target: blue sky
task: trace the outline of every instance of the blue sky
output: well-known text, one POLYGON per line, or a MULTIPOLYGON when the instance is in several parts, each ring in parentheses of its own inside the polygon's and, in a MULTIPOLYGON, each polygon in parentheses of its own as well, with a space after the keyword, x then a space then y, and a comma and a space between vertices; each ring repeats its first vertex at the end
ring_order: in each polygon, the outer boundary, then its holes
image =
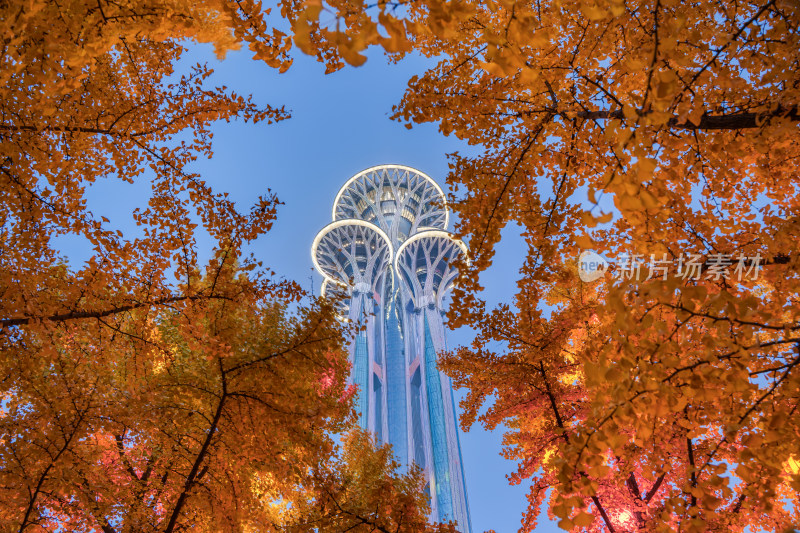
MULTIPOLYGON (((410 130, 389 119, 391 107, 399 101, 411 75, 420 74, 430 61, 412 57, 396 65, 388 65, 381 55, 373 52, 365 65, 325 76, 323 66, 304 56, 297 57, 293 66, 284 75, 250 58, 248 51, 231 53, 222 63, 216 60, 209 47, 193 47, 184 64, 196 61, 207 62, 215 67, 212 84, 225 85, 241 94, 252 94, 256 103, 287 106, 294 117, 277 125, 231 123, 214 125, 214 158, 197 162, 194 167, 218 192, 226 191, 244 210, 269 187, 284 202, 272 231, 258 240, 250 249, 280 276, 297 280, 307 289, 313 284, 317 294, 322 278, 313 272, 309 249, 316 232, 330 221, 333 198, 346 179, 361 170, 377 164, 398 163, 414 167, 435 178, 443 187, 448 168, 446 154, 457 150, 467 154, 472 148, 452 137, 443 137, 433 125, 416 126, 410 130)), ((516 465, 500 457, 501 433, 475 427, 461 439, 474 532, 480 532, 492 528, 501 533, 517 531, 526 502, 527 487, 509 486, 505 477, 516 465)), ((101 182, 89 189, 89 207, 95 214, 106 216, 126 233, 135 231, 129 213, 147 200, 144 186, 101 182)), ((523 255, 521 242, 511 229, 501 245, 492 269, 483 277, 488 302, 510 301, 523 255)), ((83 259, 87 251, 76 240, 62 239, 63 249, 73 264, 83 259)), ((450 347, 471 341, 472 333, 464 328, 449 335, 450 347)), ((538 531, 561 531, 544 517, 538 531)), ((201 250, 210 243, 200 243, 201 250)))

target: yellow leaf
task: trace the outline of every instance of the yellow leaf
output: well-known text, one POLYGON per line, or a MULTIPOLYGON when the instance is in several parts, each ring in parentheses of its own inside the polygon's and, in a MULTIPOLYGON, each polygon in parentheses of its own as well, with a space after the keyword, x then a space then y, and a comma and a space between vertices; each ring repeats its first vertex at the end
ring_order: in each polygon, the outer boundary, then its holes
POLYGON ((605 11, 596 5, 592 4, 581 4, 581 9, 584 15, 589 19, 594 21, 598 21, 606 18, 607 14, 605 11))
POLYGON ((583 249, 592 249, 595 245, 594 241, 587 235, 577 235, 573 237, 573 242, 579 247, 583 249))
POLYGON ((800 461, 796 460, 794 457, 790 457, 784 464, 784 470, 789 473, 795 475, 800 474, 800 461))
POLYGON ((593 522, 595 518, 590 514, 582 511, 572 519, 575 526, 580 527, 586 527, 590 526, 593 522))

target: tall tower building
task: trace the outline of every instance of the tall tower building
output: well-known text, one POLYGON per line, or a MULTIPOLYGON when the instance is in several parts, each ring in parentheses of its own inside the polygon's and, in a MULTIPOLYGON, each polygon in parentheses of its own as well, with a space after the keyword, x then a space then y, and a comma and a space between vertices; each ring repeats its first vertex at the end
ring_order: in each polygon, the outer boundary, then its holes
POLYGON ((437 521, 456 520, 461 533, 471 533, 471 528, 453 396, 450 379, 438 371, 436 354, 446 348, 443 320, 443 301, 457 274, 451 263, 453 259, 466 254, 466 247, 447 232, 449 215, 443 191, 431 178, 413 168, 397 165, 381 165, 360 172, 346 182, 334 200, 331 222, 318 233, 312 244, 312 260, 323 277, 322 295, 338 295, 342 304, 341 315, 364 326, 350 344, 353 382, 358 386, 357 407, 361 426, 373 432, 380 443, 389 442, 400 462, 422 466, 427 483, 425 489, 431 501, 433 519, 437 521))

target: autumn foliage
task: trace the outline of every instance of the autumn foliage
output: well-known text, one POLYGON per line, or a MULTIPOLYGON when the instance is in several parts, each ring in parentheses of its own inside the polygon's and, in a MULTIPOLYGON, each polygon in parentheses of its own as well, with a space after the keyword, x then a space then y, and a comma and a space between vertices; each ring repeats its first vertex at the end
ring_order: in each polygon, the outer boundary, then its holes
MULTIPOLYGON (((396 55, 414 49, 440 62, 412 81, 394 117, 406 122, 438 122, 440 129, 480 148, 477 157, 453 155, 449 183, 455 192, 451 199, 460 217, 458 232, 469 242, 473 265, 459 285, 451 323, 472 325, 480 332, 474 344, 451 355, 444 367, 468 392, 464 424, 507 425, 505 455, 520 462, 512 481, 533 480, 523 531, 533 530, 541 505, 549 493, 549 513, 566 529, 593 531, 778 531, 798 524, 800 436, 800 280, 797 273, 800 232, 797 161, 800 154, 800 8, 789 0, 704 2, 596 0, 538 1, 430 1, 404 4, 331 3, 341 26, 371 26, 367 39, 396 55), (514 301, 489 310, 482 300, 478 273, 490 267, 498 241, 519 228, 526 250, 514 301), (641 277, 584 283, 577 278, 576 256, 588 247, 612 259, 635 254, 645 261, 641 277), (691 255, 703 258, 704 273, 695 279, 677 270, 691 255), (649 273, 647 264, 658 259, 674 264, 667 276, 649 273), (722 259, 730 263, 723 276, 709 269, 722 259), (750 275, 741 277, 733 273, 738 261, 750 275), (400 46, 386 46, 384 34, 400 46)), ((353 55, 359 44, 341 37, 333 44, 353 55)))
MULTIPOLYGON (((245 43, 257 58, 282 71, 289 67, 290 37, 272 27, 260 3, 159 1, 101 2, 7 2, 0 6, 3 48, 0 70, 0 464, 0 531, 101 531, 108 533, 155 531, 268 531, 316 529, 322 531, 427 530, 428 503, 421 494, 419 475, 397 471, 386 449, 374 449, 368 436, 350 432, 353 389, 346 387, 348 368, 343 329, 330 305, 306 299, 296 283, 278 280, 257 260, 242 253, 243 247, 271 228, 279 202, 269 191, 245 211, 191 170, 191 161, 212 155, 212 123, 233 120, 268 123, 289 118, 282 108, 261 106, 223 87, 209 87, 210 70, 204 64, 177 71, 175 66, 190 43, 211 43, 220 55, 245 43), (138 229, 132 236, 87 208, 87 189, 101 179, 149 185, 149 199, 132 213, 138 229), (93 250, 86 262, 70 264, 59 255, 59 236, 79 238, 93 250), (214 245, 208 261, 199 259, 197 243, 201 235, 214 245), (346 435, 338 446, 334 434, 346 435)), ((299 6, 287 1, 282 14, 291 20, 299 6)))
POLYGON ((178 531, 190 524, 212 526, 211 530, 236 531, 250 524, 282 524, 281 508, 273 502, 285 484, 290 486, 306 475, 303 468, 332 452, 333 442, 315 427, 341 428, 349 409, 344 382, 347 362, 341 351, 334 319, 328 309, 310 310, 294 320, 283 316, 282 306, 211 301, 178 306, 160 316, 143 310, 116 314, 106 321, 86 320, 21 329, 3 350, 15 356, 15 364, 6 363, 2 460, 2 530, 10 530, 129 531, 178 531))
POLYGON ((0 450, 3 528, 22 530, 61 522, 87 529, 200 527, 209 516, 229 516, 219 528, 236 528, 255 515, 264 524, 309 524, 278 506, 274 482, 288 495, 319 485, 303 518, 337 531, 346 516, 361 528, 393 517, 394 509, 360 506, 355 480, 395 498, 413 515, 424 505, 408 493, 413 482, 393 475, 386 455, 332 472, 312 465, 335 452, 323 430, 343 423, 340 332, 325 307, 311 307, 294 320, 266 301, 295 299, 295 285, 275 283, 240 247, 270 228, 278 201, 269 194, 244 213, 186 166, 197 156, 211 156, 211 122, 219 120, 277 121, 287 117, 282 108, 262 107, 223 88, 208 88, 209 69, 200 65, 176 81, 170 78, 186 41, 212 42, 220 54, 245 42, 266 64, 285 70, 292 44, 335 68, 363 63, 365 47, 380 44, 395 60, 412 49, 440 62, 412 81, 394 116, 408 123, 431 121, 481 150, 477 157, 453 156, 450 178, 460 234, 470 243, 471 263, 457 290, 450 321, 477 329, 477 342, 450 355, 443 366, 469 391, 464 422, 509 426, 504 454, 520 462, 512 481, 533 480, 523 531, 531 531, 547 494, 549 511, 565 529, 592 531, 707 531, 780 530, 797 524, 800 483, 800 282, 798 278, 798 124, 800 117, 800 7, 793 1, 547 0, 537 2, 442 0, 403 3, 313 2, 281 2, 292 36, 271 28, 261 5, 254 2, 144 2, 6 3, 1 9, 4 40, 0 110, 1 246, 3 434, 0 450), (579 280, 574 261, 584 247, 616 259, 624 253, 679 263, 689 255, 760 258, 758 276, 649 276, 586 283, 579 280), (132 240, 85 208, 85 187, 96 179, 151 182, 151 202, 135 214, 144 236, 132 240), (526 250, 514 301, 489 310, 481 298, 479 273, 490 267, 498 241, 519 226, 526 250), (310 328, 321 336, 304 365, 326 385, 321 393, 291 373, 292 349, 269 361, 252 362, 286 349, 310 328), (63 266, 51 239, 72 233, 90 240, 96 254, 76 273, 63 266), (212 263, 199 266, 195 248, 196 220, 217 244, 212 263), (281 425, 268 458, 257 455, 265 427, 248 412, 281 425), (292 383, 275 397, 275 384, 257 378, 268 368, 292 383), (289 469, 280 457, 306 462, 308 479, 289 469), (299 419, 285 419, 289 403, 303 410, 299 419))

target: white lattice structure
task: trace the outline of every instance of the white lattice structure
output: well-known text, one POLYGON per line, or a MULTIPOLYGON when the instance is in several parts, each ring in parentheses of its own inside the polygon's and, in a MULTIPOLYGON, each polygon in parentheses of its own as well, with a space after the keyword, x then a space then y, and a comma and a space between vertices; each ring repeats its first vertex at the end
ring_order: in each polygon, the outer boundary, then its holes
POLYGON ((340 315, 365 325, 351 343, 352 380, 359 388, 357 406, 361 425, 374 433, 380 442, 389 442, 398 458, 405 464, 416 463, 423 468, 427 482, 425 489, 431 500, 433 521, 457 520, 460 532, 471 532, 455 409, 450 379, 438 371, 436 354, 446 349, 443 316, 444 298, 458 274, 451 262, 459 256, 466 257, 466 247, 446 232, 449 216, 443 191, 431 178, 413 168, 397 165, 382 165, 365 170, 349 179, 336 196, 332 214, 333 222, 319 232, 312 245, 312 260, 323 277, 322 295, 337 299, 340 315))

